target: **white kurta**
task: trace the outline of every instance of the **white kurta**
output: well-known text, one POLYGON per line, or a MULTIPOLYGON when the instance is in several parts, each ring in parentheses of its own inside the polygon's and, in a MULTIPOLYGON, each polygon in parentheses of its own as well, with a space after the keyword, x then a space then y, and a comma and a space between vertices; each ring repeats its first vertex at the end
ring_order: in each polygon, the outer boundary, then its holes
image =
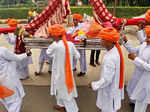
POLYGON ((104 58, 102 62, 101 77, 99 81, 96 81, 92 82, 92 87, 94 91, 98 90, 97 103, 96 102, 97 107, 101 109, 102 111, 103 112, 114 112, 120 109, 121 107, 122 90, 119 89, 120 70, 120 56, 116 47, 114 47, 104 55, 104 58))
MULTIPOLYGON (((23 101, 22 100, 22 99, 25 95, 23 87, 18 77, 17 76, 16 67, 16 63, 21 60, 27 57, 26 54, 18 55, 16 55, 11 52, 6 48, 0 47, 0 84, 3 85, 12 90, 16 93, 15 94, 6 98, 0 100, 1 102, 2 100, 2 104, 3 102, 5 106, 8 110, 11 109, 9 110, 13 109, 12 110, 14 109, 14 105, 12 108, 11 106, 9 107, 8 105, 15 103, 18 101, 23 101)), ((11 111, 11 112, 15 112, 15 111, 11 111)), ((20 112, 18 111, 17 111, 16 112, 20 112)), ((20 103, 21 106, 21 102, 20 103)))
MULTIPOLYGON (((29 66, 29 64, 33 64, 31 55, 30 57, 27 57, 22 60, 17 62, 17 70, 19 79, 24 79, 28 76, 29 72, 28 64, 29 66)), ((5 34, 6 39, 10 44, 14 45, 14 49, 15 49, 16 43, 16 36, 15 35, 11 33, 12 34, 6 35, 5 34)))
MULTIPOLYGON (((82 73, 83 73, 87 72, 87 68, 86 59, 86 54, 85 50, 78 49, 78 50, 80 54, 80 68, 82 73)), ((76 31, 80 29, 80 25, 83 23, 79 23, 78 26, 75 27, 75 26, 68 29, 67 32, 68 34, 72 34, 76 32, 76 31)), ((75 69, 77 64, 77 59, 74 59, 73 62, 73 69, 75 69)))
POLYGON ((127 42, 125 45, 125 46, 129 52, 137 54, 135 55, 137 56, 133 62, 135 64, 135 68, 134 73, 130 81, 129 81, 127 90, 129 95, 132 100, 135 100, 146 104, 150 104, 150 80, 149 82, 150 76, 150 46, 145 43, 147 42, 145 42, 139 46, 135 48, 131 47, 127 42))
MULTIPOLYGON (((59 99, 70 100, 73 98, 78 96, 77 93, 76 86, 74 78, 73 77, 74 83, 74 87, 73 91, 69 94, 68 93, 67 87, 65 81, 65 56, 66 58, 65 53, 65 48, 64 44, 62 40, 61 39, 58 43, 54 42, 48 47, 47 54, 51 56, 53 56, 52 72, 51 79, 51 95, 57 95, 57 96, 59 99)), ((70 56, 71 68, 73 64, 73 58, 79 59, 80 56, 78 52, 73 44, 74 43, 68 42, 69 49, 70 53, 70 56)), ((72 73, 73 75, 73 72, 72 73)))
POLYGON ((143 41, 144 43, 146 38, 145 30, 143 29, 137 32, 137 38, 142 45, 143 41))

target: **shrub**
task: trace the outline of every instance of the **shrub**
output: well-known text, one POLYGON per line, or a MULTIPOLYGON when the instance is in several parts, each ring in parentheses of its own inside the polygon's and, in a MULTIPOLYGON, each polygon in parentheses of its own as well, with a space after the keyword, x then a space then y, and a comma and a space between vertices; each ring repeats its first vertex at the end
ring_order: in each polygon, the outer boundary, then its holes
MULTIPOLYGON (((28 10, 29 12, 30 8, 1 8, 0 11, 0 19, 14 18, 21 19, 26 19, 28 15, 28 10)), ((147 7, 118 7, 117 10, 116 16, 118 17, 131 18, 135 16, 138 16, 145 13, 147 9, 150 9, 147 7)), ((92 14, 92 10, 91 6, 84 6, 80 7, 71 7, 72 14, 73 13, 78 13, 82 14, 85 13, 91 16, 94 14, 92 14)), ((112 14, 113 12, 113 7, 109 7, 108 9, 112 14)), ((39 14, 42 10, 44 9, 39 9, 39 14)))

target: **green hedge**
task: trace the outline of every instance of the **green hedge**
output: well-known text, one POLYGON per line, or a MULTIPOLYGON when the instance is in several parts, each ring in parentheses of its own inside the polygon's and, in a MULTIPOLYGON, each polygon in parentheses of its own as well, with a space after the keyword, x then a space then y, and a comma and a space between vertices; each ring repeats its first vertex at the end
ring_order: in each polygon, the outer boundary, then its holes
MULTIPOLYGON (((0 19, 12 18, 23 19, 27 18, 28 14, 29 8, 4 8, 0 9, 0 19)), ((116 16, 118 17, 131 18, 135 16, 138 16, 146 12, 147 9, 149 9, 149 7, 128 7, 122 8, 124 7, 118 7, 117 10, 116 16)), ((92 12, 92 8, 89 6, 85 6, 81 7, 71 7, 72 14, 73 13, 78 13, 82 14, 85 13, 92 16, 93 15, 92 12)), ((108 8, 108 9, 111 13, 113 12, 113 8, 111 7, 108 8)), ((39 13, 40 12, 44 9, 39 9, 39 13)))

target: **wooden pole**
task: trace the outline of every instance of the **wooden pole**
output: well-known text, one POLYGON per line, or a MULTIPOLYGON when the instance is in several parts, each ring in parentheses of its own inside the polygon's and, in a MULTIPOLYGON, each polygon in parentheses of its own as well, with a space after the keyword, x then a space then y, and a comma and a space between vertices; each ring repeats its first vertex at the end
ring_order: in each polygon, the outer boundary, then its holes
POLYGON ((117 0, 114 0, 114 6, 113 15, 116 16, 116 12, 117 0))

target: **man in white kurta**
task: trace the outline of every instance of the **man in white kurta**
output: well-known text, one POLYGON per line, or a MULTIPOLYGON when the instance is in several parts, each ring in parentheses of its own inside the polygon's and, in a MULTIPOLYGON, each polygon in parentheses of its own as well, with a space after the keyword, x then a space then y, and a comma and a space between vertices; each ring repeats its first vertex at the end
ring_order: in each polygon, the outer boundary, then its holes
POLYGON ((128 55, 129 59, 133 60, 133 62, 135 66, 134 73, 132 77, 128 83, 128 87, 127 88, 128 94, 131 100, 131 101, 135 103, 135 107, 134 112, 146 112, 146 110, 149 103, 150 105, 150 80, 149 82, 150 76, 150 43, 150 26, 146 26, 145 30, 146 34, 146 39, 144 43, 139 46, 135 48, 128 44, 127 40, 125 37, 124 39, 126 43, 124 45, 126 48, 131 54, 128 55))
POLYGON ((19 112, 21 111, 21 107, 23 98, 25 95, 23 87, 18 77, 16 70, 16 63, 21 60, 27 57, 27 55, 26 54, 16 55, 8 50, 7 48, 1 47, 0 48, 0 85, 6 86, 8 88, 14 91, 14 95, 1 99, 0 100, 4 105, 8 112, 19 112))
MULTIPOLYGON (((65 67, 66 61, 66 48, 64 44, 63 40, 61 40, 61 38, 62 34, 58 35, 60 36, 53 36, 53 33, 50 32, 50 35, 54 38, 54 42, 49 46, 47 50, 47 54, 50 56, 53 56, 52 72, 51 81, 51 95, 55 95, 56 97, 57 103, 57 107, 55 107, 56 110, 58 106, 60 110, 60 107, 65 108, 66 111, 69 112, 78 112, 78 107, 74 98, 75 98, 79 95, 77 93, 75 81, 73 77, 72 64, 73 66, 73 59, 79 59, 80 57, 80 55, 75 47, 73 43, 69 42, 67 42, 69 50, 70 58, 71 69, 73 81, 74 88, 73 89, 70 94, 69 92, 68 94, 68 86, 66 84, 66 65, 65 67), (57 38, 58 40, 55 39, 57 38)), ((62 32, 60 31, 59 33, 59 29, 61 30, 62 28, 62 26, 58 25, 56 25, 58 28, 54 28, 54 32, 56 29, 58 32, 58 34, 62 32)), ((53 26, 50 27, 52 29, 53 26)), ((55 24, 54 26, 55 27, 55 24)))
MULTIPOLYGON (((87 70, 86 58, 86 54, 85 50, 78 49, 78 50, 80 54, 80 70, 81 70, 79 74, 77 75, 80 76, 84 76, 86 74, 87 70)), ((72 34, 79 30, 80 30, 80 24, 82 23, 80 23, 82 20, 82 15, 78 14, 73 14, 72 17, 73 15, 74 26, 68 29, 67 33, 70 34, 72 34)), ((75 58, 73 61, 73 70, 76 71, 77 60, 75 58)))
MULTIPOLYGON (((32 59, 32 57, 28 56, 30 57, 27 57, 22 60, 17 62, 17 70, 19 79, 24 79, 28 78, 29 70, 28 66, 29 64, 33 64, 32 59)), ((16 35, 15 35, 12 33, 8 34, 5 34, 6 40, 7 40, 9 44, 14 45, 14 49, 15 49, 16 43, 16 37, 17 39, 16 35)))
MULTIPOLYGON (((101 69, 101 77, 98 81, 94 81, 89 84, 89 88, 91 88, 95 91, 98 91, 97 102, 96 104, 98 108, 102 110, 102 112, 117 112, 121 107, 121 102, 123 90, 123 85, 120 88, 121 81, 120 83, 120 79, 121 75, 120 76, 121 61, 123 61, 120 55, 122 53, 118 52, 118 46, 119 44, 116 42, 119 40, 120 36, 118 32, 115 29, 111 28, 108 27, 103 29, 97 37, 101 37, 102 38, 101 43, 101 45, 105 47, 107 51, 103 59, 101 69), (103 35, 103 33, 104 31, 105 35, 103 35), (117 43, 118 45, 116 45, 117 43)), ((123 84, 123 82, 121 83, 123 84)))

